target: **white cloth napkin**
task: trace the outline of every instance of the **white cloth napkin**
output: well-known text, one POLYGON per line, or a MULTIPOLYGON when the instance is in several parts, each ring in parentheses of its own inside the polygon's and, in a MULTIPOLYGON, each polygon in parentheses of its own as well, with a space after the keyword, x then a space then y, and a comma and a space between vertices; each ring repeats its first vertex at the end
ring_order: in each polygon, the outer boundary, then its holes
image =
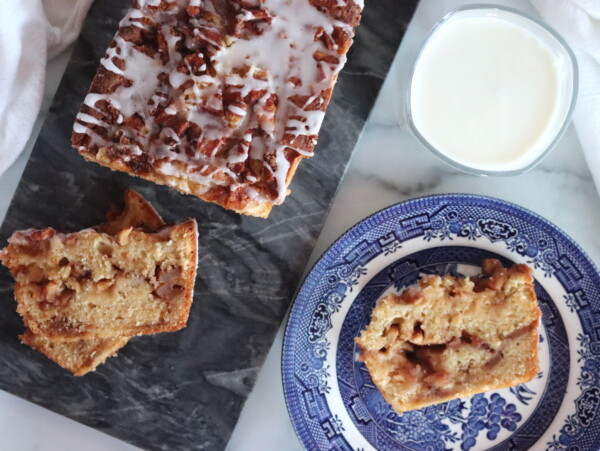
POLYGON ((46 60, 56 55, 76 39, 80 31, 83 20, 93 0, 0 0, 0 175, 16 160, 28 140, 43 98, 46 60))
POLYGON ((559 32, 568 42, 576 55, 579 67, 579 95, 576 108, 573 115, 573 121, 598 191, 600 192, 600 0, 530 0, 539 11, 543 19, 559 32))

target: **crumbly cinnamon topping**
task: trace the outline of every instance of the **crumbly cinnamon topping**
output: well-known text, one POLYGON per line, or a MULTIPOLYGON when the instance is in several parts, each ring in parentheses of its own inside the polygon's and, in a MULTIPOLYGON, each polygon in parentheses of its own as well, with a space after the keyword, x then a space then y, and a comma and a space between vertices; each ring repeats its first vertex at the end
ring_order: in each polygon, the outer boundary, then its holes
POLYGON ((353 0, 136 0, 124 19, 100 66, 76 121, 72 139, 73 145, 88 159, 178 188, 240 212, 248 202, 282 203, 299 158, 311 156, 337 75, 343 66, 353 37, 353 27, 359 23, 361 7, 353 0), (190 183, 202 187, 192 189, 190 183))

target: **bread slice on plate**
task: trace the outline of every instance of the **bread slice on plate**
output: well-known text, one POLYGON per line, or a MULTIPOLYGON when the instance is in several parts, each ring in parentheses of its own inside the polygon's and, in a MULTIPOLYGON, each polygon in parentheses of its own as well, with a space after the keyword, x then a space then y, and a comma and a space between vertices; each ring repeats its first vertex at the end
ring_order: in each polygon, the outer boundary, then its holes
POLYGON ((125 207, 121 215, 114 215, 108 223, 76 233, 62 234, 50 228, 15 232, 9 240, 9 245, 0 254, 0 258, 15 278, 15 295, 18 310, 28 329, 21 337, 23 342, 39 350, 58 363, 76 374, 88 371, 112 355, 134 335, 177 330, 185 326, 192 300, 197 260, 197 229, 195 221, 191 219, 168 227, 148 202, 135 191, 130 190, 125 193, 125 207))
POLYGON ((505 269, 498 260, 488 259, 482 262, 482 277, 463 277, 427 275, 398 295, 390 294, 379 300, 372 313, 371 322, 356 340, 371 378, 389 404, 399 413, 490 390, 509 387, 531 380, 538 372, 538 327, 541 315, 537 302, 530 267, 520 264, 505 269))
POLYGON ((72 144, 86 160, 177 189, 242 214, 267 217, 273 206, 283 202, 299 162, 312 155, 337 77, 345 62, 362 10, 362 0, 276 0, 244 1, 234 0, 172 1, 136 0, 127 12, 96 73, 73 128, 72 144))

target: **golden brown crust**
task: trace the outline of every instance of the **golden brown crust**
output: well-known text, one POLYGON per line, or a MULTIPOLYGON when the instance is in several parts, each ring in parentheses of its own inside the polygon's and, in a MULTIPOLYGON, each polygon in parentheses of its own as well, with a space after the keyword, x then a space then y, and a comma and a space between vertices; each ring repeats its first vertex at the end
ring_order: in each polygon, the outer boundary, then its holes
MULTIPOLYGON (((267 218, 274 204, 271 202, 262 202, 252 199, 248 199, 244 205, 240 205, 234 201, 228 192, 221 196, 217 196, 213 193, 207 194, 208 187, 179 177, 161 174, 157 172, 151 172, 142 174, 135 174, 136 176, 160 185, 165 185, 175 189, 181 193, 195 196, 205 201, 214 203, 222 207, 236 212, 237 213, 256 217, 267 218)), ((122 162, 118 160, 99 160, 96 156, 81 150, 80 154, 88 161, 97 163, 114 171, 127 172, 131 170, 122 162)), ((290 171, 290 179, 299 163, 302 158, 298 158, 292 163, 293 171, 290 171)))
POLYGON ((541 313, 537 304, 530 268, 523 264, 504 269, 498 260, 489 259, 482 262, 482 276, 473 278, 425 276, 415 285, 407 288, 399 295, 392 294, 380 299, 372 313, 371 322, 356 341, 373 381, 389 404, 399 413, 486 391, 509 387, 531 380, 538 372, 538 327, 541 313))

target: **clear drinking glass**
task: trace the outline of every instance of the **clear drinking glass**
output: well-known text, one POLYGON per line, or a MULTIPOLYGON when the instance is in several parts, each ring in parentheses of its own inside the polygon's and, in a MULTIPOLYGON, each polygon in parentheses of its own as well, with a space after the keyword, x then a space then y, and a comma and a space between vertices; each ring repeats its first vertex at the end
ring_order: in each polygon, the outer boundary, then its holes
POLYGON ((408 78, 405 99, 405 109, 407 122, 414 135, 433 153, 451 165, 465 172, 477 175, 499 175, 503 176, 521 174, 531 169, 541 162, 556 145, 562 137, 568 126, 576 103, 578 88, 578 70, 575 56, 563 38, 554 30, 546 24, 535 18, 514 9, 495 5, 477 4, 458 8, 448 13, 433 28, 428 35, 415 60, 408 78), (536 159, 523 167, 512 170, 484 170, 467 166, 445 155, 424 137, 416 127, 412 116, 411 93, 415 69, 424 50, 435 36, 446 25, 457 19, 470 18, 483 18, 492 17, 507 21, 527 30, 545 44, 553 56, 558 69, 562 74, 562 79, 559 85, 560 90, 557 111, 552 122, 552 132, 549 136, 548 143, 536 159))

